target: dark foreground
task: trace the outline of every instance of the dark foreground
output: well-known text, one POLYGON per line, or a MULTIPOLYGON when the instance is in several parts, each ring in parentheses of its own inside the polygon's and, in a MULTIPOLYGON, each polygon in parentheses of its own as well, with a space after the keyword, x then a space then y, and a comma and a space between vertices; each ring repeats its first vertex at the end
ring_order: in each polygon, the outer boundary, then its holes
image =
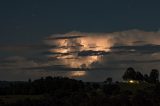
POLYGON ((111 82, 111 80, 108 80, 103 83, 89 83, 67 78, 57 77, 54 78, 50 77, 45 77, 47 78, 43 78, 32 81, 30 80, 26 82, 0 82, 0 106, 160 106, 160 83, 153 84, 145 82, 142 82, 138 84, 137 83, 133 83, 111 82))

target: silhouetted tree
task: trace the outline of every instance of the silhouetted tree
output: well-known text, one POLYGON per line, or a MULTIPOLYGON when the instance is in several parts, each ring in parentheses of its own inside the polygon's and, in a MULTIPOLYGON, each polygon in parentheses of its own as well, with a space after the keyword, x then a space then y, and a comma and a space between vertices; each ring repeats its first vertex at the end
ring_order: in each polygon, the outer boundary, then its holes
POLYGON ((134 96, 133 94, 132 101, 132 106, 153 106, 151 102, 151 99, 149 99, 149 95, 148 97, 147 92, 140 90, 138 90, 135 94, 134 96))
POLYGON ((144 79, 144 76, 140 73, 142 72, 137 71, 139 72, 136 72, 136 80, 141 81, 145 80, 144 79))
POLYGON ((112 82, 112 78, 110 77, 109 77, 104 81, 104 83, 109 84, 113 83, 112 82))
POLYGON ((104 81, 107 83, 88 82, 84 82, 80 80, 78 80, 62 77, 52 77, 50 76, 43 78, 31 81, 32 80, 25 81, 7 82, 0 81, 0 95, 12 95, 14 97, 15 94, 15 102, 9 104, 8 101, 7 96, 4 98, 1 96, 0 101, 0 106, 55 106, 108 106, 118 106, 116 105, 123 106, 160 106, 160 83, 156 83, 158 80, 159 74, 158 70, 154 69, 151 72, 149 77, 146 73, 144 76, 139 72, 135 72, 133 68, 129 67, 126 71, 123 76, 125 80, 129 79, 150 82, 155 83, 155 84, 144 83, 134 84, 123 83, 119 82, 115 83, 112 83, 112 79, 113 78, 109 77, 104 81), (17 95, 28 95, 27 98, 25 96, 21 100, 21 98, 16 100, 17 96, 17 95), (6 105, 2 105, 3 101, 4 102, 4 104, 7 99, 7 103, 6 105))
POLYGON ((150 82, 149 76, 146 74, 144 74, 144 81, 146 82, 150 82))
POLYGON ((93 83, 92 85, 94 89, 96 89, 100 88, 100 85, 97 83, 93 83))
POLYGON ((120 90, 120 86, 117 84, 107 84, 103 85, 103 91, 105 94, 106 95, 115 95, 119 94, 120 90))
POLYGON ((124 74, 123 76, 123 80, 136 80, 136 73, 134 69, 135 68, 130 67, 128 68, 127 69, 124 74))
POLYGON ((159 71, 156 69, 152 69, 150 73, 150 79, 151 83, 157 83, 159 80, 159 71))

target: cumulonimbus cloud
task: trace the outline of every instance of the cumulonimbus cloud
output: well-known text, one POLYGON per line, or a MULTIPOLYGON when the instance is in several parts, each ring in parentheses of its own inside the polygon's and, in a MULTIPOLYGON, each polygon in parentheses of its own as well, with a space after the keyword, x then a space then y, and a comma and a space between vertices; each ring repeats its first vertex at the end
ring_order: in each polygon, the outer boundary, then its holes
MULTIPOLYGON (((1 62, 0 69, 3 70, 19 70, 20 72, 24 72, 33 73, 38 76, 40 72, 47 73, 47 76, 51 72, 57 75, 65 75, 71 77, 85 77, 86 75, 93 76, 92 73, 98 74, 100 70, 102 73, 106 71, 106 74, 109 71, 117 76, 129 66, 136 67, 138 69, 143 68, 145 71, 154 68, 160 69, 159 62, 160 64, 160 32, 150 32, 138 30, 129 30, 127 31, 108 33, 91 33, 75 32, 71 32, 63 34, 55 34, 50 36, 44 40, 45 44, 37 46, 18 46, 18 51, 24 50, 30 52, 37 51, 41 51, 42 47, 44 49, 40 55, 36 55, 40 57, 38 59, 32 58, 28 59, 28 57, 14 57, 3 60, 1 59, 0 64, 1 62)), ((5 46, 7 47, 0 46, 0 50, 7 51, 11 51, 13 50, 12 46, 5 46)))
POLYGON ((49 58, 53 58, 59 60, 61 64, 68 66, 72 68, 91 68, 92 64, 96 62, 102 62, 104 56, 113 53, 124 53, 135 53, 146 52, 151 53, 160 51, 157 47, 159 48, 160 43, 159 38, 160 40, 160 32, 149 32, 137 30, 131 30, 127 31, 109 33, 92 33, 72 32, 64 34, 56 34, 49 37, 45 40, 45 43, 51 46, 55 46, 55 48, 51 48, 49 49, 50 55, 48 55, 49 58), (149 50, 151 48, 152 52, 149 50))

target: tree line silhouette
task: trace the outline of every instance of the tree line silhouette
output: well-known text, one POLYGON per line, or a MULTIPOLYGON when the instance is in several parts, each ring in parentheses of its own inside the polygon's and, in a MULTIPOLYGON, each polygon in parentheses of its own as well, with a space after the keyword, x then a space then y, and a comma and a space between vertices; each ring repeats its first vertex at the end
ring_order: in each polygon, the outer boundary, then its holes
POLYGON ((129 67, 125 72, 123 76, 122 75, 123 80, 136 80, 141 82, 144 81, 150 83, 158 83, 159 81, 159 71, 156 69, 152 69, 149 75, 145 74, 143 75, 141 72, 137 71, 137 72, 133 69, 135 68, 129 67))
POLYGON ((120 81, 113 82, 111 77, 105 78, 107 79, 103 82, 99 83, 93 82, 84 82, 80 80, 77 80, 64 77, 53 77, 49 76, 44 78, 37 79, 33 81, 32 82, 30 78, 28 81, 21 82, 23 81, 13 82, 5 82, 1 81, 0 84, 0 106, 118 106, 160 106, 160 90, 159 75, 159 71, 156 69, 151 70, 150 74, 149 75, 145 74, 144 76, 141 72, 136 72, 134 68, 130 67, 123 73, 125 74, 121 77, 125 80, 136 80, 140 82, 138 83, 118 82, 120 81), (18 100, 13 103, 5 103, 3 100, 3 96, 7 96, 8 95, 14 95, 16 99, 16 95, 29 95, 29 98, 28 98, 24 100, 18 100), (38 95, 42 97, 43 98, 37 99, 32 99, 33 95, 38 95))

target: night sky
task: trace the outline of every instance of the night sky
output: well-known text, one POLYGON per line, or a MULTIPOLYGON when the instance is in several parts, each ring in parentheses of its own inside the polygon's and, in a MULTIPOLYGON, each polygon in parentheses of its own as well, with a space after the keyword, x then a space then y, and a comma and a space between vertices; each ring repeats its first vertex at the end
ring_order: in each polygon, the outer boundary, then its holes
POLYGON ((160 68, 158 65, 160 62, 160 48, 158 39, 160 39, 160 34, 159 30, 160 26, 160 1, 158 0, 1 0, 0 3, 0 72, 0 80, 25 80, 30 77, 34 79, 41 76, 52 75, 62 75, 89 81, 101 81, 105 79, 105 77, 112 76, 116 79, 120 80, 120 76, 128 66, 132 66, 147 73, 152 68, 160 68), (68 61, 72 62, 74 63, 69 63, 69 68, 67 62, 68 61), (78 71, 78 73, 74 73, 73 71, 78 71), (95 43, 91 41, 95 39, 95 43), (68 60, 72 58, 72 61, 68 60), (83 63, 84 60, 87 63, 83 63))

